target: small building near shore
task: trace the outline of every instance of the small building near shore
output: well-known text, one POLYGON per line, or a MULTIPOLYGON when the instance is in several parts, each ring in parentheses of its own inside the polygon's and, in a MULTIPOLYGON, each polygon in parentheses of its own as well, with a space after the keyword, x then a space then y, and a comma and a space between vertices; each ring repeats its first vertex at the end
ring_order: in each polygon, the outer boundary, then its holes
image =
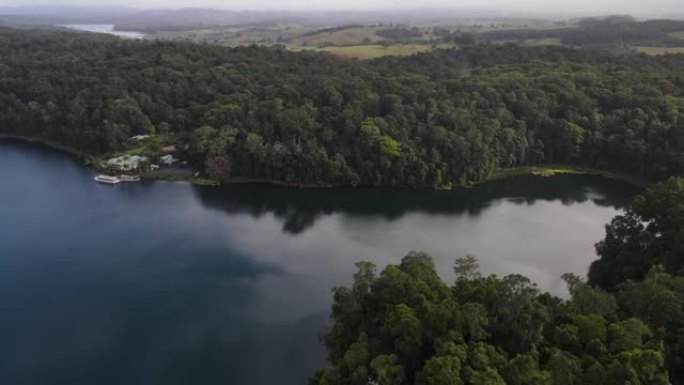
POLYGON ((170 145, 168 146, 162 147, 162 152, 167 153, 172 153, 176 152, 177 149, 176 148, 174 145, 170 145))
POLYGON ((164 165, 166 166, 170 166, 178 162, 178 159, 174 158, 173 155, 169 154, 167 155, 165 155, 159 158, 159 162, 164 165))
POLYGON ((148 138, 152 136, 149 135, 138 135, 131 137, 127 140, 131 141, 138 142, 148 138))
POLYGON ((125 155, 118 157, 109 159, 106 164, 107 169, 111 171, 130 171, 138 169, 142 163, 145 163, 149 160, 145 157, 137 155, 125 155))

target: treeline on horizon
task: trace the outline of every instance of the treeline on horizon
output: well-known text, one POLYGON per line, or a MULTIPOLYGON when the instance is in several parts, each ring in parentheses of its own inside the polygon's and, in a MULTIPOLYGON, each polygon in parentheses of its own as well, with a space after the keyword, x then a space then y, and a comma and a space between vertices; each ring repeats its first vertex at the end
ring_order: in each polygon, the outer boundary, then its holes
POLYGON ((588 281, 572 274, 563 275, 571 298, 562 299, 540 291, 528 278, 515 274, 502 277, 480 275, 476 257, 457 258, 454 268, 456 279, 452 285, 447 284, 437 275, 431 256, 412 251, 396 265, 389 265, 379 273, 370 262, 360 262, 351 287, 334 288, 330 325, 322 338, 328 350, 330 365, 316 372, 309 385, 609 385, 659 385, 682 384, 684 380, 684 237, 684 178, 672 178, 649 188, 606 227, 606 238, 596 245, 600 259, 592 264, 588 281))
POLYGON ((232 176, 283 181, 298 184, 346 184, 443 187, 482 180, 500 170, 527 164, 569 163, 619 170, 654 180, 682 172, 684 141, 684 56, 651 57, 563 47, 525 47, 514 45, 472 45, 402 58, 388 57, 368 62, 342 59, 328 54, 309 52, 290 52, 283 47, 252 46, 232 48, 176 42, 137 42, 96 35, 0 29, 0 132, 48 139, 91 154, 108 154, 123 150, 130 135, 153 134, 174 141, 197 170, 211 172, 215 167, 232 169, 232 176))
POLYGON ((576 21, 573 26, 543 29, 531 29, 527 28, 515 29, 505 29, 476 33, 438 29, 443 42, 447 43, 507 41, 524 41, 530 39, 545 39, 554 38, 564 45, 582 47, 603 47, 610 48, 635 46, 684 47, 684 39, 673 38, 668 34, 684 31, 684 20, 655 19, 651 20, 639 21, 629 16, 609 16, 607 17, 586 18, 576 21))

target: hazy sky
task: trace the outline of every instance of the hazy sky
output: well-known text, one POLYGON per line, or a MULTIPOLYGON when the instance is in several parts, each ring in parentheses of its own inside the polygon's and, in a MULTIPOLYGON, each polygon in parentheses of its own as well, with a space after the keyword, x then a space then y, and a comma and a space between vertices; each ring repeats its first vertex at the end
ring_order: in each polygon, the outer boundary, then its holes
POLYGON ((449 8, 494 10, 514 12, 555 12, 619 14, 656 14, 663 15, 684 13, 684 0, 519 0, 343 0, 339 1, 323 0, 142 0, 0 0, 0 6, 19 6, 42 5, 54 6, 59 4, 72 5, 83 5, 122 6, 140 8, 164 8, 203 7, 242 10, 280 10, 284 9, 297 10, 389 10, 427 8, 449 8))

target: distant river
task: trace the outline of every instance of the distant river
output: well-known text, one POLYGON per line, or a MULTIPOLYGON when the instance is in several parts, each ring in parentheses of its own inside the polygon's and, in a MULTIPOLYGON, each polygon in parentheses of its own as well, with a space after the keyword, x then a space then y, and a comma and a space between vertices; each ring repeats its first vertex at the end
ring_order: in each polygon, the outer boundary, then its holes
POLYGON ((349 285, 356 261, 372 260, 380 267, 396 262, 412 249, 432 253, 440 276, 452 283, 454 259, 467 253, 478 256, 484 273, 528 275, 543 289, 564 296, 560 275, 568 271, 584 275, 594 256, 593 244, 604 236, 603 227, 637 191, 631 185, 591 176, 520 177, 451 192, 386 189, 351 189, 313 190, 270 187, 197 187, 182 183, 156 182, 111 186, 94 183, 94 172, 71 157, 42 147, 0 140, 0 368, 0 384, 143 384, 304 385, 309 374, 325 363, 325 354, 316 337, 328 320, 332 286, 349 285))
POLYGON ((144 33, 129 31, 120 31, 114 30, 114 24, 69 24, 67 25, 59 25, 62 27, 77 30, 98 33, 103 33, 117 36, 125 38, 136 39, 143 39, 145 35, 144 33))

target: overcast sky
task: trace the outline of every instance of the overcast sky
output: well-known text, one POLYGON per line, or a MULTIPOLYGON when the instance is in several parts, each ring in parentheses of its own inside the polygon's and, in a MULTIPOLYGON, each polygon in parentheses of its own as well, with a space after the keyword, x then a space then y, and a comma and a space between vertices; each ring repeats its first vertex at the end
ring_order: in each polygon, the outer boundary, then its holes
POLYGON ((660 15, 675 14, 684 15, 684 0, 336 0, 207 0, 40 0, 0 0, 0 6, 64 5, 109 6, 120 6, 140 8, 173 8, 192 7, 215 8, 238 10, 360 10, 391 10, 429 8, 445 8, 491 10, 518 12, 546 13, 551 12, 618 14, 653 14, 660 15))

